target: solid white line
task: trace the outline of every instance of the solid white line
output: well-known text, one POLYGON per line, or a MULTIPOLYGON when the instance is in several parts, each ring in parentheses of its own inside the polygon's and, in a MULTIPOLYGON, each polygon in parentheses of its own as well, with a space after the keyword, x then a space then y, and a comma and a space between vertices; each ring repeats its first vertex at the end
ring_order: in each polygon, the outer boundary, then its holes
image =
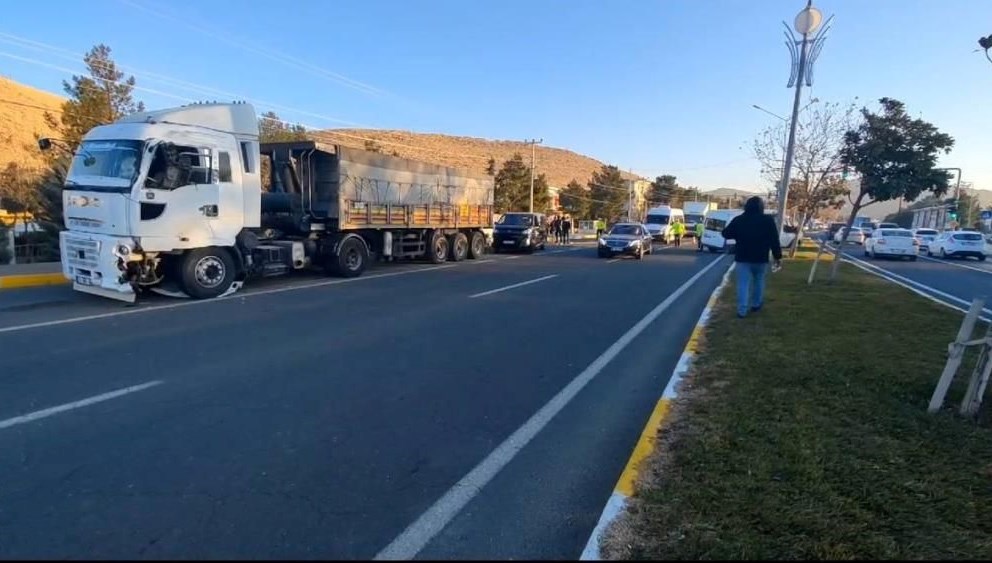
POLYGON ((895 273, 878 265, 869 263, 861 259, 846 255, 845 259, 856 263, 860 263, 870 268, 876 269, 885 273, 885 274, 903 282, 917 287, 923 290, 928 291, 936 295, 963 305, 970 308, 971 301, 949 294, 932 287, 895 273))
POLYGON ((410 559, 416 555, 531 441, 590 382, 639 335, 703 276, 723 261, 721 256, 703 268, 656 306, 625 333, 536 413, 494 450, 376 556, 378 560, 410 559))
POLYGON ((523 282, 518 283, 487 291, 479 293, 469 296, 469 298, 476 298, 485 296, 528 285, 536 283, 557 277, 558 273, 523 282))
POLYGON ((621 260, 621 258, 612 258, 614 259, 610 259, 605 263, 613 263, 617 262, 621 260))
POLYGON ((170 309, 222 302, 234 299, 241 299, 261 295, 267 295, 318 287, 329 286, 405 275, 451 268, 455 265, 440 265, 436 266, 359 277, 318 282, 299 284, 264 290, 248 291, 214 299, 185 301, 165 305, 142 308, 137 308, 91 315, 0 328, 0 333, 15 332, 31 329, 70 324, 92 320, 117 317, 170 309))
POLYGON ((510 260, 519 259, 523 257, 523 255, 513 255, 515 256, 510 256, 505 258, 504 260, 510 260))
POLYGON ((156 380, 142 384, 125 388, 77 401, 37 411, 24 415, 0 421, 0 429, 8 428, 13 426, 30 422, 57 414, 63 412, 87 406, 119 397, 128 394, 140 391, 162 384, 164 382, 156 380))
MULTIPOLYGON (((886 270, 874 270, 863 264, 845 257, 844 259, 853 265, 871 274, 886 280, 902 287, 935 303, 960 312, 966 314, 968 310, 937 298, 936 297, 900 281, 888 275, 886 270)), ((992 322, 992 318, 984 317, 980 317, 982 321, 988 322, 992 322)), ((987 307, 984 311, 990 311, 987 307)))
POLYGON ((943 260, 930 257, 929 256, 919 255, 919 258, 929 261, 939 263, 975 271, 978 272, 992 275, 992 270, 965 264, 954 263, 948 260, 943 260))

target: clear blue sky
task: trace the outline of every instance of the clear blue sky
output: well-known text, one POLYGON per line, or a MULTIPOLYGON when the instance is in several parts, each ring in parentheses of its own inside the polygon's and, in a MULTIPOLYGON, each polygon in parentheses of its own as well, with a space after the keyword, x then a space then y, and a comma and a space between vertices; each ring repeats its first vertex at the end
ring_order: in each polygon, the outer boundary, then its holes
MULTIPOLYGON (((792 92, 785 87, 790 64, 780 21, 791 21, 804 4, 801 0, 303 0, 287 3, 238 0, 169 3, 158 0, 50 0, 44 3, 7 2, 0 31, 66 50, 31 49, 0 35, 0 75, 57 93, 66 71, 12 59, 9 54, 80 72, 82 53, 100 41, 112 47, 117 62, 132 68, 140 86, 185 98, 224 100, 155 77, 161 75, 282 106, 279 116, 315 127, 336 127, 344 122, 366 126, 506 139, 543 137, 547 145, 572 149, 648 176, 672 172, 685 184, 766 190, 748 147, 756 133, 775 119, 750 107, 756 103, 785 116, 790 110, 792 92)), ((992 65, 976 49, 978 37, 992 33, 992 0, 819 0, 816 5, 836 22, 816 67, 813 94, 823 100, 872 102, 882 96, 895 97, 957 139, 956 149, 942 164, 961 167, 977 188, 992 188, 992 65)), ((138 95, 151 107, 175 105, 180 100, 141 90, 138 95)))

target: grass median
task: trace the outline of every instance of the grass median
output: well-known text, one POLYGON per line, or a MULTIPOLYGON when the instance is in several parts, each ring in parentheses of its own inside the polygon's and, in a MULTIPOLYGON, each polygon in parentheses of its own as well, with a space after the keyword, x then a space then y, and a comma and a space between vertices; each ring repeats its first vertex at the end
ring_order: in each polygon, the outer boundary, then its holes
POLYGON ((952 410, 960 400, 968 373, 962 371, 948 397, 948 410, 929 416, 925 409, 963 316, 845 264, 837 283, 806 285, 812 253, 803 252, 770 277, 765 309, 744 319, 736 319, 732 284, 722 295, 703 338, 703 349, 660 437, 654 455, 642 464, 637 491, 628 511, 609 531, 601 548, 606 559, 715 559, 992 558, 992 428, 987 419, 976 422, 959 418, 952 410))

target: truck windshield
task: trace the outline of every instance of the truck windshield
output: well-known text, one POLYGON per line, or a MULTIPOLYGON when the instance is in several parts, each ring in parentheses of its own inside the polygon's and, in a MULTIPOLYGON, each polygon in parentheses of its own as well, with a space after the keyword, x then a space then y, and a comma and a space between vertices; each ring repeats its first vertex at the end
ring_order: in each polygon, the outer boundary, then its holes
POLYGON ((670 215, 648 215, 645 223, 650 224, 666 225, 669 223, 670 215))
POLYGON ((130 190, 139 170, 143 145, 143 141, 135 140, 103 140, 99 141, 83 141, 74 157, 67 178, 66 189, 77 190, 115 192, 126 192, 130 190))

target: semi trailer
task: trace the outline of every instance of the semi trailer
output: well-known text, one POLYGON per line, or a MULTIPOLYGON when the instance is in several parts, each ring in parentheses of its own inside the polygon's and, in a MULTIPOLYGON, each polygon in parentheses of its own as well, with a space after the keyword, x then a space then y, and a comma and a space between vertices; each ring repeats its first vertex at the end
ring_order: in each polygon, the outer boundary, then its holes
MULTIPOLYGON (((67 173, 63 194, 65 230, 59 234, 62 270, 78 291, 131 302, 144 290, 203 299, 233 294, 248 280, 315 268, 343 277, 359 277, 373 260, 425 259, 433 263, 479 258, 488 248, 486 233, 492 231, 494 182, 489 175, 315 141, 260 143, 256 110, 248 103, 207 103, 133 114, 90 130, 81 141, 67 173)), ((53 146, 51 139, 38 142, 43 150, 53 146)))

